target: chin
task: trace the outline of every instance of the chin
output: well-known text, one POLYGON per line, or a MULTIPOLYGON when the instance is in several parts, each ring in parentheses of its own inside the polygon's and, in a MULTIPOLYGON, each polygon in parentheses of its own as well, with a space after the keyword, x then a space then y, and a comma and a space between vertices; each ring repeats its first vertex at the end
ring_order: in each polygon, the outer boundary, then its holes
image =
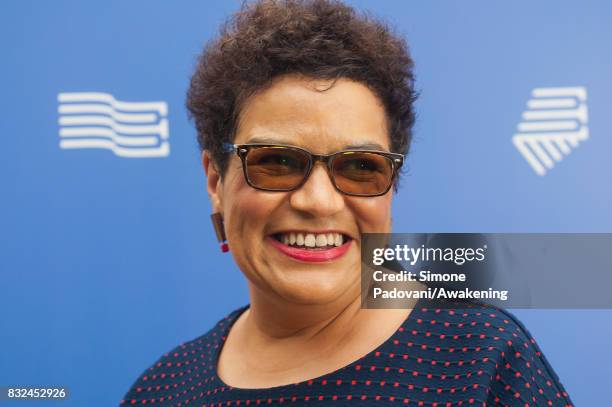
POLYGON ((316 272, 310 271, 307 276, 299 276, 293 275, 289 277, 283 275, 282 281, 277 283, 272 286, 274 291, 279 294, 282 298, 293 303, 313 305, 325 305, 333 302, 344 296, 347 292, 355 290, 358 292, 360 289, 359 278, 352 273, 330 277, 329 272, 316 272))

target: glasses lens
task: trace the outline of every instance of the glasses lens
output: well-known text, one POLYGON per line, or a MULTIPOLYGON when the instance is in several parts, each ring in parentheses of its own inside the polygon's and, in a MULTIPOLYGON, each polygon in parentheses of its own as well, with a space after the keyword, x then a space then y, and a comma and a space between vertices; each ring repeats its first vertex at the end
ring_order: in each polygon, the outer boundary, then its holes
POLYGON ((251 184, 256 187, 271 190, 278 190, 280 191, 293 189, 302 182, 308 169, 309 158, 307 154, 301 151, 279 146, 280 147, 257 147, 250 149, 245 159, 247 176, 251 184))
POLYGON ((336 157, 333 162, 333 175, 334 181, 338 189, 349 194, 368 196, 378 195, 387 191, 391 184, 393 177, 393 165, 390 159, 380 154, 363 152, 346 152, 336 157))

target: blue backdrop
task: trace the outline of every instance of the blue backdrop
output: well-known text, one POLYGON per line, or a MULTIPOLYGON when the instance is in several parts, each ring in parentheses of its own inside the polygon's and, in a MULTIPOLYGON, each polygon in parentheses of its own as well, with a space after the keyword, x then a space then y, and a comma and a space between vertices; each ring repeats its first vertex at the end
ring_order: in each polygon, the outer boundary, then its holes
MULTIPOLYGON (((161 1, 48 2, 4 1, 0 7, 1 85, 2 176, 0 283, 0 385, 68 385, 72 398, 61 405, 116 405, 135 378, 162 353, 205 332, 220 318, 247 301, 246 284, 229 256, 220 253, 209 221, 210 210, 193 127, 188 121, 184 106, 185 93, 197 54, 229 13, 237 9, 241 2, 161 1), (98 102, 102 120, 82 114, 63 120, 58 95, 96 91, 112 95, 118 103, 98 102), (108 123, 110 106, 142 115, 125 119, 168 123, 168 137, 149 129, 150 138, 127 131, 121 124, 108 123), (138 152, 162 151, 158 157, 134 158, 121 156, 106 148, 80 148, 114 138, 138 152), (152 112, 123 102, 165 102, 168 113, 152 112), (107 133, 87 137, 87 122, 107 133), (79 140, 84 135, 84 144, 60 144, 65 140, 79 140), (165 142, 170 146, 166 155, 159 147, 165 142)), ((612 80, 612 3, 605 1, 419 1, 349 2, 390 21, 408 41, 417 64, 418 118, 408 172, 394 203, 394 231, 401 232, 612 232, 612 127, 611 114, 612 80), (516 134, 527 134, 526 148, 545 171, 541 175, 512 141, 516 134), (588 117, 572 118, 579 107, 588 109, 588 117), (541 97, 541 88, 556 91, 557 97, 541 97), (586 98, 576 97, 568 87, 581 89, 586 98), (571 107, 559 114, 557 107, 571 107)), ((538 340, 577 405, 595 405, 609 399, 612 325, 611 310, 522 310, 516 312, 538 340)))

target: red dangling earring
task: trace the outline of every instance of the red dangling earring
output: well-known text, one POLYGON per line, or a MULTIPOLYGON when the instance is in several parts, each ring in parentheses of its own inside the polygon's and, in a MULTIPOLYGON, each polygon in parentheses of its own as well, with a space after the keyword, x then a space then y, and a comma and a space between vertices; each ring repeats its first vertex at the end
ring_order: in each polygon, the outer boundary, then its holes
POLYGON ((221 213, 217 212, 211 214, 211 220, 213 224, 217 238, 220 244, 220 248, 223 253, 228 252, 229 248, 226 237, 224 227, 223 219, 221 213))

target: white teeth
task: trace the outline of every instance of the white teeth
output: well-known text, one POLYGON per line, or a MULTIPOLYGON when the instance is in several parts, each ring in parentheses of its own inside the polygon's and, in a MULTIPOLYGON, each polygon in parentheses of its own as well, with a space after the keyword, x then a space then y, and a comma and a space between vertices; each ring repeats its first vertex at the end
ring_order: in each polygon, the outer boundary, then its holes
POLYGON ((304 241, 304 245, 307 247, 315 247, 316 241, 314 234, 307 234, 305 237, 304 241))
POLYGON ((288 233, 284 233, 279 236, 279 240, 285 245, 304 246, 311 248, 317 247, 334 246, 340 246, 344 243, 344 239, 342 233, 333 233, 319 234, 307 233, 307 234, 296 232, 292 232, 288 233))
POLYGON ((316 236, 316 246, 319 247, 327 246, 327 238, 325 234, 319 234, 317 235, 316 236))
POLYGON ((341 246, 343 243, 343 235, 339 233, 337 233, 336 235, 335 233, 334 245, 337 246, 341 246))

